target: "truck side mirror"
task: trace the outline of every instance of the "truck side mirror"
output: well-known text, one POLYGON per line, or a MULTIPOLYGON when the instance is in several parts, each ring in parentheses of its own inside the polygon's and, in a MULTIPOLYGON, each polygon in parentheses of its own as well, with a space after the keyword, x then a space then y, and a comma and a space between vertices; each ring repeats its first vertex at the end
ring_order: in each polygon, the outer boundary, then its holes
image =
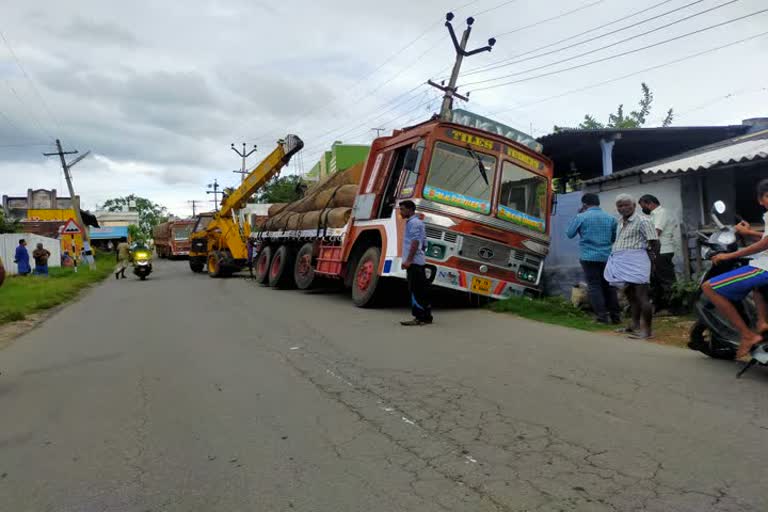
POLYGON ((403 165, 403 168, 411 172, 418 172, 418 169, 415 168, 418 162, 420 152, 417 150, 412 148, 408 148, 406 152, 403 165))

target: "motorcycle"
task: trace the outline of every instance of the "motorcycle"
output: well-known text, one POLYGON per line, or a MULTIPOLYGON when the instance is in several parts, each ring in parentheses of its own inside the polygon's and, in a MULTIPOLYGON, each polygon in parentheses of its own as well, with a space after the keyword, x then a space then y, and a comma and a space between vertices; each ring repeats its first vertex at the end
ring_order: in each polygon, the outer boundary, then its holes
MULTIPOLYGON (((721 314, 703 293, 699 292, 699 296, 695 306, 697 320, 690 330, 688 348, 699 351, 715 359, 731 360, 735 358, 739 343, 739 334, 721 314)), ((718 229, 709 236, 699 232, 702 248, 702 259, 709 261, 715 254, 735 252, 739 247, 737 233, 733 227, 724 225, 716 215, 725 213, 726 207, 722 200, 714 203, 714 209, 716 213, 712 213, 712 218, 718 229)), ((748 264, 749 259, 732 259, 710 267, 701 277, 699 283, 700 291, 702 284, 712 278, 748 264)), ((741 377, 745 372, 757 364, 768 366, 768 341, 754 345, 750 352, 751 360, 738 372, 737 377, 741 377)), ((733 305, 748 325, 755 325, 757 317, 756 308, 753 299, 749 296, 742 301, 733 305)))
POLYGON ((152 271, 151 254, 148 249, 140 249, 133 252, 133 273, 143 281, 149 276, 152 271))

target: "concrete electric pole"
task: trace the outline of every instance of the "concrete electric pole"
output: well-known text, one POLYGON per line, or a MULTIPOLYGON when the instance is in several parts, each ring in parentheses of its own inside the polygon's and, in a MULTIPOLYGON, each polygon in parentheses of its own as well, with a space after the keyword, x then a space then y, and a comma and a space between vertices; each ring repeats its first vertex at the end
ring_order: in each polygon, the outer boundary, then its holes
POLYGON ((196 208, 197 204, 203 202, 199 200, 190 200, 186 202, 189 204, 191 204, 192 208, 192 216, 195 217, 196 217, 196 208))
POLYGON ((205 193, 210 194, 214 194, 214 198, 213 202, 215 203, 215 210, 218 211, 219 207, 218 194, 220 194, 219 190, 220 186, 215 178, 214 182, 207 185, 210 190, 205 193))
POLYGON ((441 120, 450 121, 452 112, 453 100, 455 96, 468 102, 468 97, 458 94, 456 85, 464 57, 465 58, 482 52, 491 51, 496 42, 495 38, 489 38, 487 46, 468 51, 467 52, 466 48, 473 24, 475 20, 470 16, 466 21, 467 25, 460 42, 457 38, 451 22, 454 17, 453 13, 448 12, 446 16, 446 21, 445 25, 448 29, 456 52, 456 58, 448 85, 437 84, 429 79, 428 84, 441 90, 445 93, 442 104, 440 115, 441 120))
POLYGON ((381 136, 381 132, 382 132, 386 130, 385 128, 371 128, 371 131, 375 131, 376 133, 376 138, 378 138, 381 136))
POLYGON ((241 158, 241 171, 232 171, 241 175, 241 182, 243 181, 245 176, 248 172, 246 170, 246 159, 257 150, 257 146, 253 144, 253 149, 246 153, 246 143, 242 143, 243 148, 242 152, 236 149, 234 143, 231 144, 231 149, 238 154, 241 158))
MULTIPOLYGON (((92 257, 92 251, 90 243, 89 231, 82 218, 79 198, 75 193, 72 181, 71 172, 71 168, 88 156, 91 152, 89 151, 79 156, 70 162, 66 162, 65 155, 79 154, 77 150, 69 151, 63 151, 60 140, 56 138, 57 151, 52 153, 43 153, 45 157, 58 156, 60 160, 69 192, 76 221, 80 229, 83 242, 83 251, 90 268, 95 270, 95 261, 92 257)), ((78 255, 74 253, 73 257, 77 259, 78 255)))

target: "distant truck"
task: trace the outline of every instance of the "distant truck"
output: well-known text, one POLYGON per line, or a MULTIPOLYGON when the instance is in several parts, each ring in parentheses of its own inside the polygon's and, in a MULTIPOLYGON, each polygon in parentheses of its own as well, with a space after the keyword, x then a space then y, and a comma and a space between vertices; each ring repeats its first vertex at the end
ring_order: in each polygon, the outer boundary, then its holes
POLYGON ((166 222, 158 225, 153 228, 153 237, 158 257, 163 258, 167 258, 188 257, 190 249, 190 235, 195 222, 194 220, 179 220, 166 222))

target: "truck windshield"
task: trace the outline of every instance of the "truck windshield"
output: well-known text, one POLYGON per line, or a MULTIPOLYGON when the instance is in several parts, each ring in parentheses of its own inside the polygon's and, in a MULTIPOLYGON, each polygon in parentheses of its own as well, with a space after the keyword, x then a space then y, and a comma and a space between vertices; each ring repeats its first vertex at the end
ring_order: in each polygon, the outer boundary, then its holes
POLYGON ((499 200, 498 217, 506 221, 526 227, 537 231, 544 232, 546 226, 547 182, 545 178, 505 160, 502 165, 502 180, 499 200))
POLYGON ((192 227, 190 224, 179 226, 174 227, 174 240, 188 240, 192 229, 192 227))
POLYGON ((425 199, 485 214, 491 212, 491 198, 496 168, 496 158, 465 148, 438 141, 433 152, 428 176, 423 195, 425 199), (482 170, 479 164, 478 159, 482 162, 482 170), (485 177, 482 171, 485 170, 485 177))

